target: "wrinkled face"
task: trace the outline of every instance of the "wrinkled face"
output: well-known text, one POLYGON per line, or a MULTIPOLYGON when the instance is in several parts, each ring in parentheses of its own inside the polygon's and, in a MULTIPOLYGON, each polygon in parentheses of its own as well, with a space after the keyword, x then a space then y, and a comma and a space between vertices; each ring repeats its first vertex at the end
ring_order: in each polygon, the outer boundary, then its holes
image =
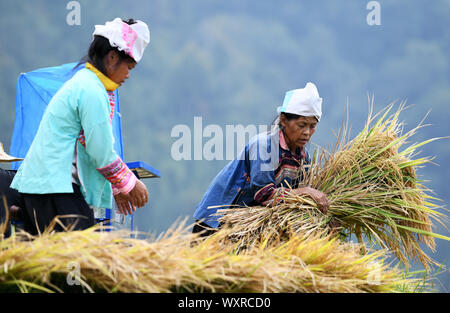
POLYGON ((129 72, 136 66, 136 62, 132 60, 121 60, 118 55, 115 51, 110 51, 107 56, 106 68, 107 76, 112 80, 121 86, 125 81, 125 80, 129 78, 129 72))
POLYGON ((298 148, 303 148, 309 141, 311 137, 314 133, 318 122, 315 117, 305 117, 301 116, 296 119, 287 120, 286 116, 281 115, 280 120, 281 124, 284 128, 283 129, 285 139, 287 144, 293 153, 298 148))

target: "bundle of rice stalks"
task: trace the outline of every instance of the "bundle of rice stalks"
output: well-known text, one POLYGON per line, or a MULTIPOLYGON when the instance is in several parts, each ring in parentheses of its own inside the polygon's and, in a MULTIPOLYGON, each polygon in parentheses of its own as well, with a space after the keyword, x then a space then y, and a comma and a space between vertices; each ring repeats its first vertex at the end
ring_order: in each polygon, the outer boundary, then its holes
POLYGON ((224 244, 235 244, 237 248, 237 253, 258 245, 265 238, 269 238, 267 242, 267 246, 276 245, 294 235, 301 234, 305 236, 314 235, 319 232, 325 234, 331 233, 332 231, 329 226, 331 216, 322 214, 314 201, 307 197, 303 197, 288 191, 283 197, 283 200, 275 205, 266 206, 238 207, 217 210, 217 214, 221 216, 218 220, 223 224, 222 228, 227 230, 228 236, 223 236, 224 244), (268 234, 276 234, 277 236, 268 236, 268 234))
POLYGON ((231 239, 245 247, 249 246, 267 231, 277 230, 282 233, 322 231, 328 227, 328 222, 333 219, 339 221, 341 225, 340 234, 349 237, 354 233, 362 244, 364 235, 371 244, 377 244, 392 251, 399 260, 408 266, 408 259, 419 261, 428 269, 433 262, 422 249, 419 244, 423 243, 434 251, 435 247, 434 237, 450 240, 448 237, 433 233, 432 228, 432 219, 444 225, 445 215, 437 211, 441 207, 430 201, 437 200, 416 176, 416 169, 431 161, 428 157, 414 159, 418 148, 439 138, 430 139, 404 148, 404 146, 422 125, 411 130, 402 135, 402 124, 397 120, 404 107, 403 103, 396 112, 389 116, 393 104, 374 116, 370 114, 364 129, 352 140, 348 140, 347 127, 342 128, 333 152, 322 151, 314 155, 312 164, 304 174, 303 184, 324 192, 328 197, 330 208, 326 215, 321 214, 314 201, 291 192, 279 202, 270 207, 235 208, 217 211, 224 215, 220 221, 233 227, 236 233, 231 239))
POLYGON ((55 233, 47 232, 38 237, 20 236, 16 235, 0 241, 0 291, 45 292, 82 291, 131 292, 396 292, 401 286, 412 284, 414 280, 404 279, 396 268, 392 269, 384 264, 384 251, 379 251, 363 256, 359 255, 357 245, 342 242, 326 236, 316 235, 308 237, 299 235, 292 237, 278 246, 265 247, 265 242, 260 242, 261 248, 248 249, 240 254, 236 254, 234 245, 224 245, 222 236, 227 234, 220 232, 204 240, 186 232, 184 226, 180 224, 155 241, 130 238, 130 232, 120 231, 100 232, 98 227, 82 231, 55 233), (71 282, 80 282, 80 286, 70 286, 71 282))

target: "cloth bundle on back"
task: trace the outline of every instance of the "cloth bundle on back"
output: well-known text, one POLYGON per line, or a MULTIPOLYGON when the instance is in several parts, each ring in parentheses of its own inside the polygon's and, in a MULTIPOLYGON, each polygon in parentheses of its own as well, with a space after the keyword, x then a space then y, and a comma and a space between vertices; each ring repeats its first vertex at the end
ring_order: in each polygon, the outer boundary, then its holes
MULTIPOLYGON (((129 77, 129 72, 141 58, 145 48, 149 42, 150 36, 147 25, 143 22, 130 20, 126 22, 118 18, 113 21, 97 27, 87 55, 80 64, 86 62, 86 67, 80 70, 58 90, 47 106, 32 144, 11 185, 23 195, 28 222, 24 225, 26 230, 34 234, 42 232, 56 216, 78 215, 82 218, 69 218, 60 221, 74 229, 84 229, 93 225, 94 221, 92 207, 111 208, 113 194, 120 209, 134 210, 135 206, 142 207, 148 200, 148 195, 145 185, 136 178, 114 149, 114 138, 111 123, 115 105, 114 91, 129 77)), ((56 230, 63 230, 57 226, 56 230)))

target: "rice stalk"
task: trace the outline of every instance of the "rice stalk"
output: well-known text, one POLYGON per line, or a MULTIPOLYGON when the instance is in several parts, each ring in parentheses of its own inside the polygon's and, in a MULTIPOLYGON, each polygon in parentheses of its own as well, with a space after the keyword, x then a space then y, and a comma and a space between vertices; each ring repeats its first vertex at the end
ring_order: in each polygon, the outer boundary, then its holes
MULTIPOLYGON (((102 232, 100 226, 85 230, 56 233, 47 231, 36 237, 21 233, 0 241, 0 291, 38 292, 59 292, 70 291, 105 292, 396 292, 400 286, 413 283, 413 279, 404 279, 397 268, 391 268, 385 263, 386 251, 376 251, 363 256, 359 255, 359 244, 344 243, 329 236, 317 233, 310 236, 299 234, 293 235, 287 240, 280 241, 280 245, 261 248, 263 242, 240 253, 236 253, 237 245, 224 244, 224 237, 230 235, 225 230, 205 239, 186 233, 185 223, 170 228, 163 236, 153 241, 132 238, 132 233, 125 231, 102 232), (73 277, 73 264, 79 266, 79 286, 69 286, 67 277, 73 277)), ((263 241, 279 239, 264 237, 263 241)))
POLYGON ((407 266, 409 260, 418 261, 427 269, 435 263, 421 248, 422 243, 435 252, 435 238, 450 240, 447 236, 436 234, 432 231, 433 221, 445 226, 445 215, 437 210, 444 208, 434 203, 440 200, 430 195, 432 191, 425 187, 415 173, 417 169, 432 161, 429 157, 415 158, 418 147, 442 138, 435 138, 407 146, 409 140, 423 125, 419 125, 402 135, 403 124, 398 121, 399 115, 404 109, 404 102, 397 111, 390 115, 394 103, 373 117, 370 111, 365 127, 354 139, 349 140, 348 126, 344 126, 340 131, 333 151, 329 153, 323 150, 314 155, 312 164, 303 168, 301 172, 304 178, 303 184, 324 192, 328 197, 330 208, 325 216, 321 213, 312 199, 298 196, 291 190, 279 201, 265 207, 248 207, 224 209, 217 212, 222 223, 232 226, 236 232, 229 239, 239 243, 241 248, 252 246, 266 232, 276 231, 280 233, 301 232, 311 233, 331 229, 327 226, 332 218, 340 222, 341 228, 332 230, 337 235, 348 238, 354 233, 362 245, 366 237, 371 245, 377 244, 392 251, 397 258, 407 266))

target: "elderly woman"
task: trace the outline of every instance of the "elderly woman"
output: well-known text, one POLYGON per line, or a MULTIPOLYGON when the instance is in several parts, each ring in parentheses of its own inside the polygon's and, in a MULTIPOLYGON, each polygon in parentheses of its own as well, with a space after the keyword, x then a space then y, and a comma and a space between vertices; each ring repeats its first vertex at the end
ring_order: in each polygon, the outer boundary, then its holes
POLYGON ((193 215, 196 221, 192 232, 202 232, 202 235, 210 235, 216 228, 220 227, 216 213, 218 206, 238 205, 242 206, 271 205, 275 199, 281 199, 285 191, 292 187, 294 193, 311 197, 325 214, 328 209, 329 203, 325 194, 312 188, 300 186, 302 178, 302 166, 310 163, 310 157, 305 146, 309 141, 314 133, 321 116, 322 99, 313 83, 307 83, 304 89, 298 89, 287 92, 282 107, 278 108, 279 115, 270 132, 259 134, 250 140, 238 157, 232 161, 215 177, 193 215), (267 156, 270 152, 271 157, 269 163, 267 156))
MULTIPOLYGON (((114 140, 111 122, 115 105, 114 90, 124 83, 130 72, 141 59, 150 38, 148 27, 144 22, 131 20, 125 21, 118 18, 103 25, 96 25, 87 56, 79 63, 86 62, 86 67, 80 70, 60 88, 51 100, 42 118, 39 128, 32 144, 11 185, 21 193, 25 204, 24 212, 30 222, 24 225, 25 230, 35 234, 43 231, 56 216, 78 216, 80 219, 66 218, 60 221, 73 229, 86 229, 94 224, 93 207, 111 208, 113 195, 120 211, 125 214, 130 213, 137 207, 142 207, 148 200, 148 193, 144 184, 139 181, 114 150, 114 140)), ((64 230, 57 225, 56 230, 64 230)))

